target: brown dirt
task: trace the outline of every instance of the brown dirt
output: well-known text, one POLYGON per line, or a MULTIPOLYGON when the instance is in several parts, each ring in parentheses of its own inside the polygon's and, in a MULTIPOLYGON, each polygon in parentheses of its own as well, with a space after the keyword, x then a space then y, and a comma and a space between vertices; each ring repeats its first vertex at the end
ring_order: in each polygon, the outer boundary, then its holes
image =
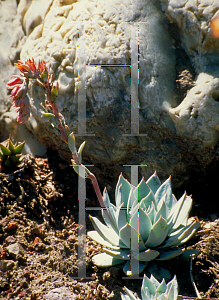
MULTIPOLYGON (((44 299, 44 295, 54 288, 65 286, 72 292, 78 295, 76 299, 120 299, 120 293, 125 285, 140 296, 141 279, 124 279, 124 275, 120 266, 110 268, 98 269, 91 261, 92 256, 101 251, 101 247, 87 237, 87 255, 86 259, 87 265, 86 275, 94 279, 75 279, 78 275, 77 259, 78 207, 77 191, 78 187, 78 179, 72 168, 55 153, 50 151, 47 157, 42 158, 26 155, 21 166, 15 170, 4 170, 0 175, 0 299, 44 299), (12 251, 8 250, 8 246, 17 243, 22 246, 17 254, 12 251)), ((219 258, 219 221, 215 220, 214 222, 204 222, 203 225, 210 224, 208 228, 202 227, 187 246, 199 249, 201 252, 193 262, 193 277, 198 289, 203 297, 215 298, 219 297, 219 266, 217 262, 219 258)), ((169 270, 172 276, 176 273, 179 286, 179 293, 184 296, 194 297, 196 295, 190 279, 190 261, 177 258, 167 262, 159 263, 159 266, 169 270)), ((87 196, 86 207, 99 207, 91 184, 87 182, 86 192, 87 196)), ((93 229, 87 214, 87 230, 93 229)), ((99 211, 90 211, 92 215, 101 216, 99 211)), ((194 213, 198 216, 198 210, 194 213)))

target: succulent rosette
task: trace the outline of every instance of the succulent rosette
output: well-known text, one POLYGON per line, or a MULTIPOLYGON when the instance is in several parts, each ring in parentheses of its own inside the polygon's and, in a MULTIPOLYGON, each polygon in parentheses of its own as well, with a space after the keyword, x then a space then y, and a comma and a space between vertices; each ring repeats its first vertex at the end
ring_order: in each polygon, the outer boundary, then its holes
MULTIPOLYGON (((176 275, 167 285, 166 283, 164 279, 163 279, 161 283, 152 275, 151 274, 150 280, 145 274, 144 276, 141 289, 141 293, 142 300, 172 300, 177 300, 178 294, 178 284, 176 279, 176 275)), ((125 290, 126 294, 121 294, 121 299, 124 300, 141 300, 138 297, 136 298, 132 291, 125 287, 125 290)))
POLYGON ((18 144, 13 142, 10 134, 9 138, 1 143, 0 144, 0 168, 1 170, 4 165, 4 167, 8 167, 15 166, 22 161, 22 155, 21 153, 24 147, 25 143, 25 141, 21 143, 18 144))
POLYGON ((101 210, 106 225, 100 222, 98 218, 90 216, 90 218, 95 230, 88 232, 89 237, 104 246, 104 252, 96 255, 92 259, 97 266, 107 267, 121 263, 125 263, 123 270, 126 275, 134 275, 143 271, 149 261, 154 260, 166 260, 171 259, 183 253, 189 256, 194 255, 193 251, 182 248, 181 245, 190 239, 200 225, 198 221, 194 219, 187 219, 192 206, 192 198, 185 193, 178 201, 172 193, 171 184, 171 177, 161 184, 156 172, 145 182, 144 177, 137 187, 133 186, 121 175, 120 175, 115 192, 115 205, 111 203, 106 188, 103 193, 103 201, 106 208, 101 210))

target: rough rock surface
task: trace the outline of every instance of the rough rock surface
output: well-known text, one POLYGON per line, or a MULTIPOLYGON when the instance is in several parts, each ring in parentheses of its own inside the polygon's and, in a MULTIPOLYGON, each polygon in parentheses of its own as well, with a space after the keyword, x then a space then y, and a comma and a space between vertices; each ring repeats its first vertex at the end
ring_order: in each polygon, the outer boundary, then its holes
MULTIPOLYGON (((58 106, 71 130, 78 133, 78 100, 80 100, 80 92, 86 86, 86 134, 96 134, 92 136, 80 134, 76 137, 78 146, 85 139, 84 161, 95 165, 92 170, 97 176, 100 182, 110 188, 114 186, 121 171, 130 179, 130 168, 123 165, 148 165, 139 169, 145 177, 150 176, 156 168, 160 178, 164 179, 171 173, 175 186, 180 185, 190 176, 190 170, 201 170, 217 159, 218 131, 218 70, 217 65, 219 60, 218 41, 212 37, 209 25, 211 19, 219 13, 217 1, 199 1, 183 0, 123 1, 115 0, 109 4, 104 0, 93 1, 89 0, 64 0, 44 1, 42 10, 37 9, 36 1, 21 0, 18 8, 17 17, 27 37, 22 47, 21 56, 22 61, 28 58, 44 59, 50 66, 55 79, 60 83, 58 106), (139 46, 139 83, 138 87, 140 136, 131 136, 130 119, 131 115, 130 102, 131 87, 130 70, 131 49, 133 44, 133 30, 136 30, 139 46), (191 87, 190 93, 186 94, 191 87)), ((45 119, 40 115, 40 103, 44 100, 44 96, 38 87, 33 83, 30 95, 32 116, 27 126, 45 146, 56 146, 63 158, 70 159, 70 153, 67 147, 45 119)))
POLYGON ((182 46, 188 55, 191 62, 195 69, 197 75, 197 79, 195 83, 195 87, 191 90, 179 106, 173 109, 168 110, 177 128, 177 133, 181 136, 199 140, 203 146, 214 147, 217 143, 219 139, 218 123, 219 95, 219 39, 213 37, 210 25, 210 21, 215 18, 219 17, 219 4, 217 0, 203 0, 199 1, 189 0, 161 0, 162 6, 166 14, 170 21, 178 25, 180 38, 182 46))

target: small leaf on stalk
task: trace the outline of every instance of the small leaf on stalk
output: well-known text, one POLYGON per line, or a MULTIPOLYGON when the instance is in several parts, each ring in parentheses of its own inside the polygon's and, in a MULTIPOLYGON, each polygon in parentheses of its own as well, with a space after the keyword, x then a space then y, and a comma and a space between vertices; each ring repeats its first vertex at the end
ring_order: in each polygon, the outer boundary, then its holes
POLYGON ((84 141, 80 146, 78 152, 78 160, 81 165, 82 157, 82 152, 86 142, 84 141))
POLYGON ((24 147, 25 143, 25 141, 23 142, 14 148, 14 149, 13 153, 16 154, 20 154, 22 151, 24 147))
POLYGON ((10 155, 11 155, 11 151, 6 147, 2 144, 0 142, 0 147, 3 154, 7 156, 10 155))
POLYGON ((14 153, 14 146, 10 138, 9 139, 8 147, 11 152, 14 153))
POLYGON ((70 151, 71 149, 72 154, 76 154, 77 152, 75 144, 75 137, 73 131, 68 137, 68 144, 70 151))

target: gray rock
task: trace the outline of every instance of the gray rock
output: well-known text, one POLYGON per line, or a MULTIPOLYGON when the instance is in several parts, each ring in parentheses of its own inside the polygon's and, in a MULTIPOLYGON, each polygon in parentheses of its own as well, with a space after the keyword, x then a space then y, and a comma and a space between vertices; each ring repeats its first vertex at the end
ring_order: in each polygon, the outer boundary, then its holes
POLYGON ((191 89, 188 93, 186 97, 179 106, 175 108, 171 108, 169 111, 170 115, 176 126, 177 132, 180 136, 200 140, 202 144, 206 147, 213 147, 217 144, 219 137, 219 118, 218 120, 219 112, 219 78, 215 78, 210 75, 205 73, 201 73, 198 77, 196 82, 196 86, 191 89))
POLYGON ((61 288, 56 288, 52 290, 44 296, 44 299, 49 300, 75 300, 77 295, 71 292, 68 288, 64 287, 59 287, 61 288))
MULTIPOLYGON (((45 59, 50 66, 55 78, 60 84, 59 98, 57 104, 71 130, 77 133, 78 129, 78 94, 85 81, 87 103, 87 133, 94 133, 96 136, 76 136, 78 146, 85 139, 84 160, 95 165, 94 171, 100 181, 110 189, 111 182, 103 183, 102 177, 108 169, 116 176, 112 179, 115 183, 121 170, 117 164, 142 164, 149 163, 147 152, 158 147, 161 139, 158 127, 170 129, 174 134, 175 130, 174 123, 169 115, 163 111, 163 102, 168 101, 169 105, 176 105, 173 95, 175 71, 173 43, 166 28, 167 22, 156 1, 139 1, 133 8, 131 0, 107 4, 106 1, 100 0, 94 3, 87 0, 76 2, 63 6, 54 2, 44 20, 44 24, 37 25, 27 39, 21 53, 22 61, 33 56, 36 60, 45 59), (126 136, 130 131, 130 98, 131 88, 130 84, 131 32, 135 29, 131 22, 138 22, 139 26, 139 65, 140 79, 138 93, 141 110, 139 118, 140 132, 145 136, 126 136), (154 125, 157 131, 150 134, 154 125), (78 25, 81 33, 78 39, 78 25)), ((68 148, 60 139, 59 135, 53 130, 48 121, 43 118, 40 113, 40 103, 45 99, 38 86, 32 84, 31 96, 32 118, 27 124, 29 130, 34 131, 40 141, 47 146, 55 145, 62 157, 69 160, 70 156, 68 148)), ((146 174, 150 175, 154 170, 155 164, 146 170, 146 174)), ((156 168, 164 171, 164 167, 157 162, 156 168)), ((128 168, 122 167, 123 173, 130 174, 128 168)), ((165 172, 173 172, 167 167, 165 172)))
POLYGON ((4 272, 8 270, 10 270, 14 267, 15 263, 13 260, 6 260, 2 259, 4 260, 0 260, 0 269, 3 273, 4 272))
MULTIPOLYGON (((209 24, 211 19, 218 14, 217 1, 198 1, 171 0, 133 1, 129 0, 108 2, 104 0, 91 1, 87 0, 47 1, 41 10, 32 1, 22 0, 18 7, 17 19, 28 36, 23 39, 21 61, 32 57, 36 60, 43 59, 49 64, 55 80, 60 82, 60 90, 57 104, 71 130, 78 134, 76 138, 77 146, 86 140, 83 156, 85 163, 95 165, 89 169, 95 173, 102 188, 106 186, 110 193, 114 188, 120 172, 130 180, 130 168, 125 165, 148 165, 140 168, 139 172, 147 178, 156 170, 161 180, 166 179, 171 173, 174 186, 179 186, 189 178, 189 168, 205 169, 217 156, 219 135, 218 120, 218 65, 219 61, 218 42, 211 35, 209 24), (136 94, 136 90, 131 90, 130 69, 130 58, 132 58, 133 32, 138 35, 139 49, 139 64, 131 68, 139 67, 138 97, 139 101, 139 135, 127 136, 131 131, 131 121, 130 94, 136 94), (175 90, 176 71, 178 63, 187 65, 190 59, 197 80, 190 86, 194 86, 182 102, 175 90), (176 61, 177 50, 169 30, 169 22, 174 22, 180 36, 179 44, 183 46, 186 60, 176 61), (78 120, 79 111, 78 105, 84 87, 86 87, 86 134, 81 133, 82 126, 78 120)), ((45 95, 34 82, 30 89, 31 109, 31 118, 26 125, 29 131, 33 132, 39 141, 47 147, 56 147, 62 157, 70 162, 71 154, 67 146, 40 113, 40 103, 44 101, 45 95)), ((17 42, 18 49, 22 43, 17 42)), ((132 75, 132 82, 136 79, 132 75)), ((177 33, 174 37, 178 39, 177 33)))
POLYGON ((219 17, 219 6, 217 0, 202 0, 198 1, 192 0, 160 0, 160 1, 165 12, 170 21, 176 23, 179 28, 179 32, 182 43, 182 45, 189 56, 195 68, 197 73, 205 72, 218 77, 219 75, 219 39, 213 38, 210 28, 210 21, 214 18, 219 17))
POLYGON ((14 243, 8 246, 7 246, 6 250, 7 248, 8 253, 12 256, 16 258, 19 256, 21 256, 25 255, 26 252, 24 248, 17 242, 15 243, 14 243))

